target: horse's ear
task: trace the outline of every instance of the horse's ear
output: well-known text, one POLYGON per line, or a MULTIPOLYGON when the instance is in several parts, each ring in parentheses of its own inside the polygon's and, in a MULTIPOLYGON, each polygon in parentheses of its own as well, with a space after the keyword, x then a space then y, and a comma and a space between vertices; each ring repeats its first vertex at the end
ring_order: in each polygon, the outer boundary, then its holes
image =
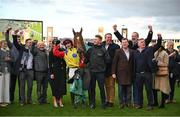
POLYGON ((75 32, 74 27, 72 30, 74 35, 75 35, 75 32))
POLYGON ((83 30, 81 26, 80 33, 81 35, 83 30))

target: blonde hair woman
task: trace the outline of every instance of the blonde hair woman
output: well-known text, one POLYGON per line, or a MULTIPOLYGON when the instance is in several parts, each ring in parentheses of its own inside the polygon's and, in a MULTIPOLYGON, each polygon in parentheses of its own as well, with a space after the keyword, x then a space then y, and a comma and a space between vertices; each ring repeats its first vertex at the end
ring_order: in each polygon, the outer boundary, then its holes
POLYGON ((161 103, 159 107, 160 108, 164 108, 165 98, 166 93, 168 95, 170 92, 170 87, 168 75, 170 75, 167 73, 169 73, 168 69, 169 59, 168 55, 165 50, 163 46, 162 46, 157 50, 159 51, 156 51, 154 55, 157 62, 158 67, 158 71, 156 72, 155 83, 154 87, 156 91, 156 93, 154 95, 154 101, 157 105, 158 104, 157 99, 157 92, 158 90, 161 91, 162 96, 161 103))

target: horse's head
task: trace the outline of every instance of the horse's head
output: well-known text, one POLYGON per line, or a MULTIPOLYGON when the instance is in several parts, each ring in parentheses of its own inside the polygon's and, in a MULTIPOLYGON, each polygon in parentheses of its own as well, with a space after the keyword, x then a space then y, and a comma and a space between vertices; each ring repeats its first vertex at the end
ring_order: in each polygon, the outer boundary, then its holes
POLYGON ((83 36, 82 38, 82 33, 83 29, 81 28, 80 32, 75 32, 74 28, 73 31, 72 29, 74 36, 74 46, 77 48, 84 48, 85 46, 84 45, 83 36))
POLYGON ((79 39, 83 39, 82 34, 83 29, 81 28, 80 32, 75 32, 75 30, 73 28, 74 39, 81 40, 79 39))

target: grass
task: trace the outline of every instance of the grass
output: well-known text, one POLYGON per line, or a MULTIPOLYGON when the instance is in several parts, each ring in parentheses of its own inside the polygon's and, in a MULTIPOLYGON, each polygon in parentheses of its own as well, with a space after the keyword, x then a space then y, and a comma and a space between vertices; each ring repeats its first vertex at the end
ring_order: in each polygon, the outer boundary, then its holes
MULTIPOLYGON (((64 104, 64 108, 54 108, 52 105, 52 99, 50 87, 48 87, 48 100, 50 103, 51 104, 40 105, 36 104, 30 105, 20 106, 18 102, 18 94, 16 90, 16 94, 15 103, 6 107, 0 107, 0 116, 179 116, 180 114, 180 108, 179 110, 180 104, 180 88, 176 87, 175 96, 176 101, 177 99, 177 103, 175 104, 169 104, 163 109, 154 108, 152 111, 147 111, 145 107, 146 107, 146 93, 143 94, 145 94, 144 101, 145 102, 144 107, 143 109, 131 109, 127 108, 123 109, 119 109, 118 107, 117 88, 116 89, 116 97, 115 106, 112 108, 108 108, 104 110, 100 107, 100 103, 99 90, 97 90, 97 94, 96 98, 97 102, 97 106, 96 109, 92 110, 87 106, 85 109, 82 109, 80 105, 77 109, 73 109, 71 105, 69 91, 66 96, 65 95, 63 100, 64 104)), ((36 83, 34 83, 33 95, 33 99, 35 103, 37 98, 36 93, 36 83)))

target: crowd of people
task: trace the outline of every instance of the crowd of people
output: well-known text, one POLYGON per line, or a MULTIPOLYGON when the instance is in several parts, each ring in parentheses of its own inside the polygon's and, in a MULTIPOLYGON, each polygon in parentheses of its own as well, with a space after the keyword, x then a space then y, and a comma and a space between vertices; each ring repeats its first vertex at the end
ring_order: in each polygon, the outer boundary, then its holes
POLYGON ((152 110, 154 106, 159 106, 159 108, 164 108, 166 103, 175 103, 174 95, 176 79, 180 78, 180 48, 176 49, 175 50, 173 41, 168 41, 166 50, 162 42, 162 35, 157 33, 157 42, 149 45, 152 40, 153 32, 152 26, 148 26, 149 31, 146 39, 140 38, 138 32, 132 32, 132 39, 124 38, 117 29, 117 25, 113 25, 114 34, 121 43, 121 47, 113 42, 111 33, 105 33, 105 41, 102 41, 102 37, 96 34, 92 42, 85 43, 90 47, 88 49, 83 46, 74 46, 74 40, 67 39, 62 42, 58 39, 50 40, 47 46, 44 42, 36 42, 29 38, 25 40, 25 44, 21 43, 18 29, 12 34, 13 42, 9 41, 10 32, 11 28, 6 30, 5 39, 0 42, 0 106, 6 106, 9 104, 13 104, 16 86, 16 82, 18 82, 19 102, 21 106, 34 103, 32 102, 33 81, 36 80, 37 84, 36 94, 37 92, 37 101, 40 105, 49 103, 47 99, 47 93, 48 83, 49 83, 52 91, 53 101, 53 107, 63 107, 63 96, 67 94, 67 89, 69 89, 71 103, 74 109, 80 102, 84 107, 87 105, 86 92, 88 92, 89 102, 89 106, 92 110, 96 108, 96 81, 97 81, 100 93, 101 105, 103 109, 114 106, 115 100, 115 83, 117 82, 119 104, 119 108, 122 109, 126 107, 130 108, 133 107, 137 109, 143 108, 143 87, 145 84, 145 88, 147 97, 147 110, 152 110), (161 101, 158 103, 157 92, 161 91, 161 101), (67 83, 69 83, 69 88, 67 88, 67 83))

